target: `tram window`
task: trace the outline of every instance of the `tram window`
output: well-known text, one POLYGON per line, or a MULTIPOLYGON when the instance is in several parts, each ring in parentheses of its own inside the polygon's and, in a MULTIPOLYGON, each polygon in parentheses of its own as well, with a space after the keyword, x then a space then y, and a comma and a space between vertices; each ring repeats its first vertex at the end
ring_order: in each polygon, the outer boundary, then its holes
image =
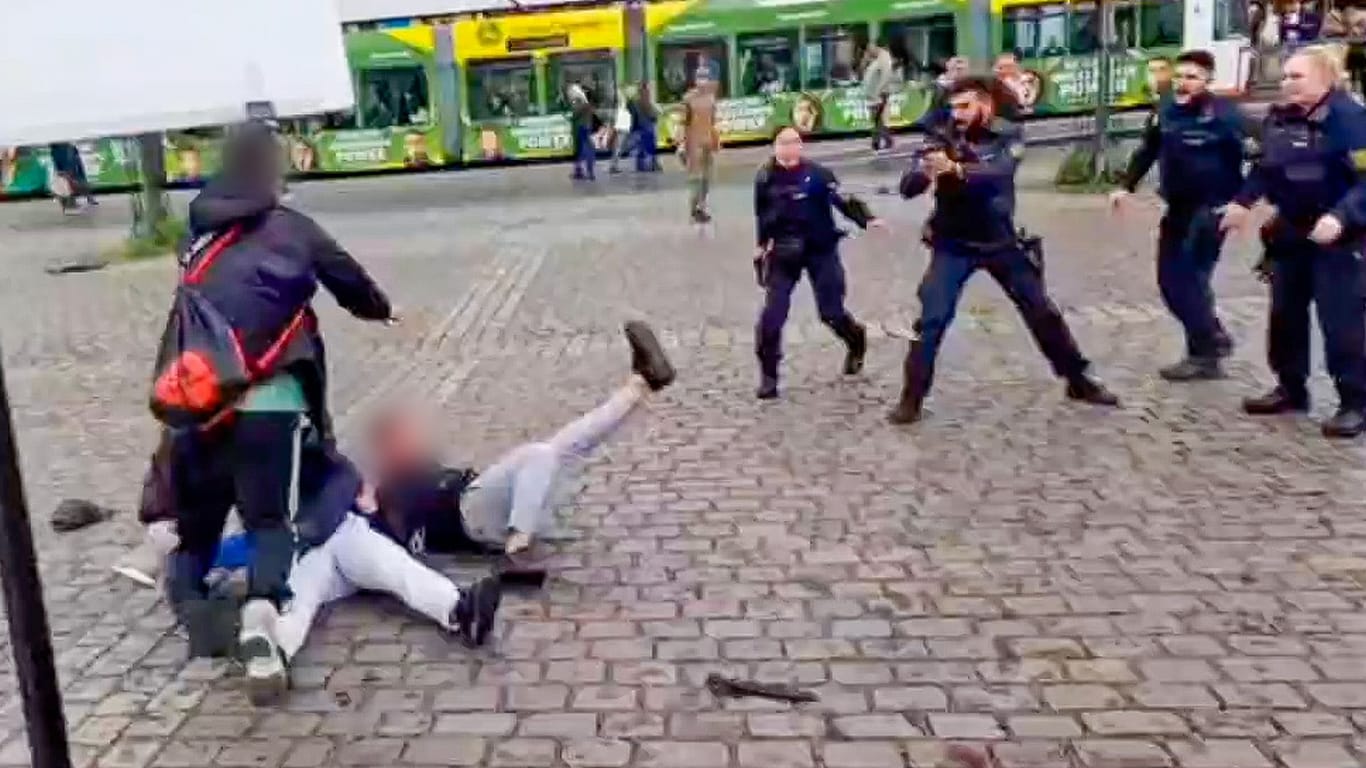
POLYGON ((815 88, 848 87, 859 84, 862 68, 862 58, 867 47, 868 31, 865 25, 845 25, 841 26, 811 28, 807 30, 805 53, 803 59, 806 87, 815 88))
POLYGON ((1068 38, 1068 23, 1065 6, 1059 5, 1040 7, 1038 14, 1038 56, 1043 57, 1058 57, 1065 56, 1069 53, 1066 45, 1068 38))
POLYGON ((1180 0, 1145 0, 1140 7, 1141 15, 1141 24, 1140 45, 1144 47, 1177 46, 1181 45, 1184 10, 1180 0))
POLYGON ((1113 7, 1113 36, 1109 43, 1109 47, 1113 50, 1124 50, 1138 47, 1138 9, 1132 5, 1120 5, 1113 7))
POLYGON ((468 110, 472 119, 481 120, 522 117, 539 114, 536 93, 534 68, 530 58, 522 58, 469 63, 468 69, 468 110))
POLYGON ((1073 54, 1087 54, 1095 52, 1099 46, 1099 33, 1100 19, 1094 6, 1089 4, 1080 4, 1073 7, 1073 11, 1069 18, 1069 51, 1073 54))
POLYGON ((797 37, 795 32, 787 33, 777 32, 741 36, 737 38, 737 46, 741 79, 741 94, 745 96, 761 95, 768 96, 787 91, 799 90, 799 80, 795 57, 797 37))
POLYGON ((1241 0, 1216 0, 1214 8, 1214 40, 1225 40, 1234 37, 1250 37, 1249 4, 1241 0))
POLYGON ((322 123, 322 129, 327 130, 348 130, 358 128, 358 122, 356 112, 352 110, 341 112, 334 112, 323 115, 321 119, 322 123))
POLYGON ((945 63, 956 54, 956 35, 953 15, 939 15, 913 21, 891 21, 883 26, 887 46, 905 82, 921 82, 927 84, 943 71, 945 63))
POLYGON ((724 97, 728 92, 728 72, 727 68, 728 52, 726 44, 718 39, 680 43, 662 43, 657 50, 657 90, 660 103, 678 103, 694 84, 698 69, 706 66, 718 88, 717 95, 724 97))
POLYGON ((616 64, 610 51, 598 51, 563 53, 550 56, 547 63, 547 75, 551 91, 549 98, 552 112, 567 112, 571 109, 568 99, 568 89, 571 84, 578 84, 584 91, 590 102, 599 109, 611 109, 615 107, 617 99, 616 64))
POLYGON ((371 129, 413 125, 425 125, 431 121, 426 74, 421 66, 392 68, 361 70, 359 74, 359 101, 357 110, 362 127, 371 129))
POLYGON ((1002 52, 1012 52, 1019 58, 1033 58, 1039 55, 1040 42, 1038 37, 1039 33, 1038 12, 1033 8, 1014 8, 1004 10, 1003 19, 1002 52))

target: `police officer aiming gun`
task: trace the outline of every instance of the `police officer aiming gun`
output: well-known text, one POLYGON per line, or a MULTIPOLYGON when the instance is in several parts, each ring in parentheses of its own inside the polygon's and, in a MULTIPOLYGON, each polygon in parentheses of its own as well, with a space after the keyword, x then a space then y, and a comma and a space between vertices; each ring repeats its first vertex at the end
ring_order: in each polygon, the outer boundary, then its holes
POLYGON ((958 80, 949 90, 948 103, 952 120, 945 134, 931 142, 900 181, 902 197, 913 198, 934 188, 935 204, 926 235, 934 254, 918 291, 921 309, 904 367, 905 379, 900 401, 888 419, 895 424, 911 423, 921 419, 923 401, 930 390, 938 347, 955 315, 957 303, 967 280, 980 268, 991 274, 1016 306, 1056 374, 1067 382, 1066 395, 1069 399, 1115 407, 1119 399, 1086 373, 1089 363, 1081 353, 1058 309, 1045 293, 1041 259, 1031 258, 1014 226, 1015 174, 1024 150, 1018 126, 997 117, 993 96, 995 89, 990 80, 969 77, 958 80))
POLYGON ((790 308, 791 295, 804 271, 810 279, 820 318, 846 345, 847 351, 842 372, 852 376, 862 371, 866 349, 866 331, 845 308, 846 281, 837 243, 846 233, 835 225, 833 208, 862 228, 883 226, 862 201, 839 190, 837 178, 828 168, 804 158, 801 135, 791 127, 780 130, 775 140, 773 158, 761 167, 755 179, 754 194, 757 245, 754 260, 756 279, 765 292, 765 302, 756 326, 756 351, 762 376, 756 395, 760 400, 778 397, 778 369, 781 357, 781 336, 790 308))

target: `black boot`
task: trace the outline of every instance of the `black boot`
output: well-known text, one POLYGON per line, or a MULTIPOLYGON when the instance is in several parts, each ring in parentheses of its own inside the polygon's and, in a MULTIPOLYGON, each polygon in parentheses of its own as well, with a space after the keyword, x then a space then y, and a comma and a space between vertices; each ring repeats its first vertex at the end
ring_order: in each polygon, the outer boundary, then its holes
POLYGON ((1204 380, 1216 380, 1224 377, 1218 357, 1193 357, 1188 357, 1177 363, 1160 369, 1158 374, 1165 380, 1177 382, 1204 380))
POLYGON ((450 622, 452 630, 469 647, 483 646, 493 628, 497 612, 501 601, 502 589, 500 580, 495 577, 486 577, 476 582, 466 589, 462 590, 450 622))
POLYGON ((903 365, 903 386, 898 404, 888 415, 888 422, 898 425, 916 423, 923 417, 923 402, 928 389, 928 377, 918 370, 915 363, 921 352, 921 341, 912 341, 903 365))
POLYGON ((1215 341, 1215 347, 1216 355, 1220 358, 1225 358, 1229 357, 1233 354, 1235 347, 1235 343, 1232 337, 1224 330, 1220 330, 1217 335, 1215 341))
POLYGON ((1366 431, 1366 413, 1362 409, 1344 406, 1339 408, 1336 414, 1321 425, 1323 435, 1328 438, 1354 438, 1366 431))
POLYGON ((1250 415, 1276 415, 1290 413, 1303 413, 1309 410, 1309 398, 1307 392, 1302 390, 1292 392, 1281 386, 1277 386, 1269 392, 1261 396, 1245 398, 1242 403, 1243 410, 1250 415))
POLYGON ((843 366, 843 374, 849 376, 857 375, 863 370, 867 348, 867 334, 864 326, 850 319, 847 328, 840 335, 847 345, 847 350, 843 366))
POLYGON ((756 398, 762 400, 770 400, 775 399, 779 396, 778 381, 777 376, 762 375, 760 383, 756 391, 756 398))
POLYGON ((1068 399, 1108 407, 1115 407, 1119 405, 1119 398, 1098 381, 1083 374, 1069 381, 1066 387, 1065 394, 1068 399))
POLYGON ((643 321, 630 321, 625 324, 624 331, 632 351, 632 370, 643 378, 653 391, 657 391, 671 384, 676 379, 676 372, 652 329, 643 321))

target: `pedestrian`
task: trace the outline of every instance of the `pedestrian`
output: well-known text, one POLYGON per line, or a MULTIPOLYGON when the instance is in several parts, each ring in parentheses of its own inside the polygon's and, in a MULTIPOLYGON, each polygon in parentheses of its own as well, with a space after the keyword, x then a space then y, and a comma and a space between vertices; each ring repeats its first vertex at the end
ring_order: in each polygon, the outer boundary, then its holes
POLYGON ((1366 186, 1360 174, 1366 173, 1366 109, 1338 86, 1340 64, 1330 52, 1315 45, 1297 51, 1287 62, 1283 72, 1281 102, 1273 107, 1262 125, 1262 155, 1223 214, 1224 229, 1245 227, 1252 205, 1263 198, 1276 209, 1275 217, 1262 230, 1270 275, 1271 303, 1268 331, 1268 361, 1278 383, 1268 394, 1243 401, 1244 411, 1256 415, 1305 412, 1309 409, 1310 303, 1315 305, 1324 340, 1326 364, 1340 399, 1336 414, 1321 425, 1325 437, 1352 438, 1366 430, 1366 320, 1363 316, 1363 274, 1358 242, 1366 226, 1366 186))
POLYGON ((1077 346, 1062 315, 1045 291, 1041 265, 1022 246, 1014 223, 1015 175, 1024 149, 1018 125, 995 117, 992 83, 980 77, 959 78, 948 93, 952 121, 947 145, 937 144, 917 157, 900 182, 901 195, 912 199, 933 187, 935 200, 927 237, 934 252, 918 291, 921 308, 904 366, 904 383, 900 400, 889 419, 896 424, 912 423, 921 419, 923 402, 930 390, 939 345, 954 317, 959 298, 968 279, 979 269, 986 270, 999 284, 1017 308, 1056 374, 1065 380, 1067 398, 1105 406, 1116 406, 1119 399, 1086 373, 1090 365, 1077 346))
MULTIPOLYGON (((173 601, 191 618, 208 602, 205 577, 212 565, 227 515, 234 505, 254 544, 241 620, 241 645, 263 652, 245 661, 272 668, 281 664, 268 631, 281 603, 288 599, 287 580, 295 552, 294 517, 305 428, 311 425, 325 436, 331 421, 326 414, 320 338, 310 304, 320 282, 354 316, 379 321, 394 319, 390 302, 364 269, 310 218, 279 204, 280 178, 279 146, 272 129, 254 122, 231 134, 223 150, 222 172, 190 203, 190 235, 197 245, 236 237, 196 285, 199 295, 227 321, 248 360, 262 360, 264 348, 276 348, 275 361, 241 399, 208 425, 176 433, 171 448, 171 495, 175 502, 178 544, 173 558, 171 588, 173 601)), ((195 260, 202 249, 191 248, 186 266, 203 264, 195 260)), ((188 621, 191 638, 202 629, 188 621)))
POLYGON ((1290 0, 1284 3, 1280 19, 1279 34, 1279 42, 1284 50, 1292 53, 1300 47, 1314 43, 1318 40, 1322 26, 1321 17, 1299 0, 1290 0))
POLYGON ((863 95, 868 104, 872 125, 872 146, 874 153, 893 147, 893 140, 887 118, 887 110, 894 80, 894 63, 890 53, 886 48, 875 43, 870 43, 865 54, 865 64, 862 81, 863 95))
POLYGON ((852 376, 862 371, 866 349, 866 330, 845 308, 846 280, 837 245, 845 233, 835 225, 833 208, 862 228, 882 227, 863 202, 842 192, 834 173, 822 165, 803 157, 803 142, 799 132, 790 126, 780 130, 775 140, 773 157, 762 166, 756 177, 754 193, 757 249, 754 261, 757 279, 766 296, 756 327, 756 352, 760 367, 759 399, 777 398, 782 333, 790 308, 791 294, 805 271, 811 283, 820 319, 847 346, 843 372, 852 376))
POLYGON ((594 107, 582 87, 577 84, 569 84, 568 89, 568 97, 571 110, 571 119, 573 134, 574 168, 572 179, 595 181, 596 148, 594 144, 593 137, 600 123, 594 107))
POLYGON ((657 148, 658 144, 657 127, 659 116, 659 109, 652 96, 648 81, 641 81, 636 87, 634 95, 628 102, 636 152, 636 171, 641 172, 660 172, 662 169, 657 158, 657 148))
POLYGON ((715 155, 719 150, 720 138, 717 122, 717 87, 708 68, 704 66, 697 69, 694 85, 683 98, 683 141, 681 147, 684 157, 689 180, 689 208, 692 221, 696 223, 708 223, 711 219, 707 203, 714 169, 715 155))
POLYGON ((97 207, 98 203, 89 184, 80 151, 74 144, 67 142, 49 144, 49 154, 51 160, 54 180, 52 190, 64 213, 73 214, 81 212, 77 198, 83 196, 88 205, 97 207))
POLYGON ((635 94, 635 86, 630 86, 618 91, 617 104, 613 126, 612 137, 612 155, 609 170, 611 174, 620 174, 619 160, 624 154, 629 155, 636 137, 634 130, 633 117, 629 105, 635 94))
POLYGON ((946 60, 943 71, 935 80, 931 88, 931 94, 926 112, 916 123, 916 127, 927 132, 938 130, 947 126, 952 120, 949 108, 949 94, 954 84, 960 79, 967 76, 969 71, 969 62, 966 57, 954 56, 946 60))
POLYGON ((1234 343, 1216 313, 1211 282, 1223 243, 1217 213, 1242 187, 1245 144, 1251 139, 1246 119, 1234 103, 1209 91, 1214 72, 1214 57, 1205 50, 1192 50, 1176 56, 1174 90, 1169 98, 1163 98, 1144 131, 1140 148, 1131 156, 1121 188, 1110 195, 1111 207, 1118 212, 1154 163, 1160 164, 1160 194, 1168 206, 1159 226, 1157 281, 1164 302, 1185 333, 1185 355, 1182 360, 1159 370, 1161 377, 1172 382, 1223 378, 1220 360, 1230 354, 1234 343))
POLYGON ((996 92, 997 116, 1010 121, 1019 121, 1026 107, 1032 106, 1028 99, 1028 88, 1018 59, 1013 52, 1005 52, 998 55, 993 65, 993 75, 998 86, 996 92))

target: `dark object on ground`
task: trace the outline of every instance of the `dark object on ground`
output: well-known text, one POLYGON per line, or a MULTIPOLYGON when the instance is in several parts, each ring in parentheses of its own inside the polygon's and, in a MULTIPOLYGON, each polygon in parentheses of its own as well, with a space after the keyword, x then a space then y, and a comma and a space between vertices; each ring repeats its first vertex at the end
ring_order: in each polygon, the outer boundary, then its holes
POLYGON ((89 501, 74 499, 67 499, 59 503, 52 515, 52 525, 54 529, 60 532, 74 531, 111 518, 117 512, 112 509, 101 507, 89 501))
POLYGON ((106 261, 100 260, 87 260, 50 264, 43 268, 47 274, 57 275, 83 273, 101 270, 110 264, 106 261))
POLYGON ((230 595, 216 593, 204 598, 186 601, 178 612, 189 637, 189 657, 229 658, 237 656, 237 640, 239 635, 241 602, 230 595))
POLYGON ((539 567, 523 558, 505 555, 498 558, 493 565, 493 572, 503 586, 536 589, 542 588, 547 578, 547 573, 546 569, 539 567))
POLYGON ((762 683, 758 681, 724 677, 718 673, 710 673, 706 679, 706 687, 711 693, 719 698, 728 698, 757 697, 801 703, 819 701, 819 696, 813 692, 799 689, 790 685, 778 683, 762 683))

